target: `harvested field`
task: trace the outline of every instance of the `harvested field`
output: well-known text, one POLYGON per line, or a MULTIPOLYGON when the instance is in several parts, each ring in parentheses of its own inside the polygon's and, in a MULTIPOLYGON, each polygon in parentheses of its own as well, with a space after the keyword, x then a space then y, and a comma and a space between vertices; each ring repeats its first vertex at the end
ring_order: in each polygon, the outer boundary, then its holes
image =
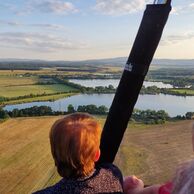
MULTIPOLYGON (((51 125, 60 117, 35 117, 33 118, 24 118, 12 119, 0 124, 0 151, 1 155, 0 160, 0 193, 5 194, 11 193, 18 194, 29 193, 55 183, 60 178, 57 174, 51 156, 48 136, 51 125)), ((192 121, 180 121, 182 122, 170 123, 163 125, 157 125, 147 126, 139 124, 131 124, 127 130, 119 152, 116 159, 116 163, 122 170, 124 175, 131 174, 135 174, 141 177, 148 184, 164 181, 169 179, 177 164, 181 162, 192 158, 191 137, 191 125, 192 121)), ((104 117, 99 117, 100 122, 104 122, 104 117)))
POLYGON ((193 158, 193 154, 191 140, 191 135, 192 121, 180 121, 178 122, 165 124, 163 125, 143 126, 139 127, 129 126, 126 132, 119 152, 117 158, 117 165, 121 168, 124 175, 133 174, 137 175, 143 179, 147 184, 151 184, 155 183, 164 182, 172 177, 178 164, 193 158), (133 150, 130 152, 127 150, 133 150))
POLYGON ((36 84, 38 82, 38 78, 36 76, 30 77, 24 77, 17 75, 19 76, 8 76, 10 75, 2 76, 0 74, 0 87, 5 87, 16 86, 20 86, 36 84))

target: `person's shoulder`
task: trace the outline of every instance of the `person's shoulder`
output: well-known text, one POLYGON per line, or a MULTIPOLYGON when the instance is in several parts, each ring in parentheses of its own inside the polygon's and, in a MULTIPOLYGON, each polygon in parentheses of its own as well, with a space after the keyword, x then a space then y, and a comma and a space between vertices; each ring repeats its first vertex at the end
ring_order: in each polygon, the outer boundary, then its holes
POLYGON ((53 191, 52 187, 49 187, 44 189, 31 193, 34 194, 49 194, 53 193, 53 191))
POLYGON ((120 170, 116 165, 109 163, 105 163, 103 164, 102 164, 98 167, 101 171, 114 177, 116 177, 121 181, 119 182, 123 182, 123 176, 120 170))
POLYGON ((63 181, 59 181, 59 182, 52 186, 46 188, 32 193, 33 194, 53 194, 58 193, 56 194, 60 193, 60 186, 62 182, 63 181))

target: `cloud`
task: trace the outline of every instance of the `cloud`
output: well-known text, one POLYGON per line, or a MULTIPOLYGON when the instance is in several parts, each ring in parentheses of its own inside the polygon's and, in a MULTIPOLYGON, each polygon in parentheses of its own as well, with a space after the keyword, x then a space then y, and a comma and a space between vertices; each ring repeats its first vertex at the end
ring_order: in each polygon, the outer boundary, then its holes
POLYGON ((94 9, 101 13, 109 15, 123 15, 133 13, 143 9, 144 7, 145 9, 145 4, 149 1, 145 0, 96 0, 96 4, 94 8, 94 9))
POLYGON ((172 8, 172 12, 170 13, 177 15, 184 13, 193 13, 194 9, 194 3, 189 3, 191 4, 186 4, 182 6, 177 6, 172 8))
POLYGON ((81 41, 73 41, 67 38, 61 37, 54 35, 35 33, 30 33, 12 32, 9 32, 5 33, 0 33, 0 45, 5 47, 12 48, 26 49, 40 52, 58 52, 66 50, 79 49, 89 48, 88 47, 88 46, 85 42, 81 41))
POLYGON ((0 20, 0 24, 12 26, 19 26, 21 24, 19 22, 11 21, 0 20))
POLYGON ((187 33, 176 35, 170 35, 161 40, 161 45, 164 46, 175 44, 178 44, 182 42, 183 41, 189 40, 194 38, 194 32, 187 32, 187 33))
POLYGON ((194 9, 194 3, 191 3, 189 6, 189 8, 194 9))
MULTIPOLYGON (((77 13, 78 11, 78 9, 70 2, 62 0, 27 0, 23 5, 17 6, 15 5, 10 9, 9 10, 13 11, 15 14, 20 15, 30 14, 34 12, 37 12, 50 14, 68 14, 77 13)), ((10 8, 10 5, 9 6, 10 8)))
POLYGON ((15 21, 1 20, 0 18, 0 24, 3 24, 4 25, 16 27, 16 26, 19 27, 29 27, 44 28, 54 30, 63 29, 61 30, 66 30, 66 29, 63 25, 53 24, 46 23, 42 23, 28 24, 15 21))
POLYGON ((33 8, 34 9, 38 10, 42 12, 48 13, 65 14, 74 13, 78 11, 72 3, 70 2, 65 1, 65 2, 61 0, 41 0, 43 1, 38 1, 34 4, 31 4, 33 8))

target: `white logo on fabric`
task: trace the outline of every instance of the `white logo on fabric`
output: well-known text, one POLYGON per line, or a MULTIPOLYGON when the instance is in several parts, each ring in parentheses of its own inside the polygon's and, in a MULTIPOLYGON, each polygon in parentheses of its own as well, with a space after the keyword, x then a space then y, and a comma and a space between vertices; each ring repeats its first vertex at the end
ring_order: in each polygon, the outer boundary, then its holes
POLYGON ((126 64, 124 70, 130 71, 131 72, 133 67, 132 64, 133 63, 128 63, 130 64, 126 64))

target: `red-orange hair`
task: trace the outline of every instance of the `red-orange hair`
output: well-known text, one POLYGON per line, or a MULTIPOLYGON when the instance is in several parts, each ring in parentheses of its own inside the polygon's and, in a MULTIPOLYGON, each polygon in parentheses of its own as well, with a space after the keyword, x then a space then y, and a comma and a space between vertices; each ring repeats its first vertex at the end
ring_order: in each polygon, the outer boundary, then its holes
POLYGON ((99 150, 101 128, 99 124, 93 117, 88 114, 82 113, 75 113, 68 115, 63 118, 56 121, 52 127, 50 133, 50 138, 51 150, 58 172, 61 176, 66 178, 86 176, 91 173, 94 168, 94 164, 96 152, 99 150))

